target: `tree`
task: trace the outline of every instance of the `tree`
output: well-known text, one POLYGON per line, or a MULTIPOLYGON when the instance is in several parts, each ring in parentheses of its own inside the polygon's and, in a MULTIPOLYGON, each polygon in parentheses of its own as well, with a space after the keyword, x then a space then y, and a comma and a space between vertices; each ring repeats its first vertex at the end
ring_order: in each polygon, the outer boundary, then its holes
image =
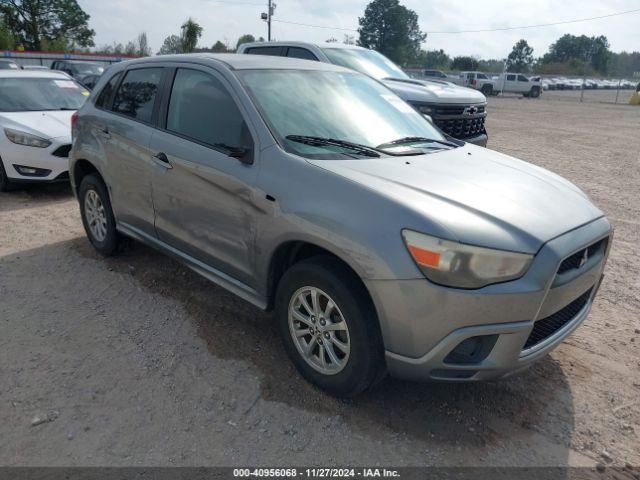
POLYGON ((166 37, 161 48, 158 53, 158 55, 162 55, 177 54, 182 53, 182 42, 181 38, 177 35, 171 35, 166 37))
POLYGON ((450 56, 444 52, 441 48, 440 50, 433 50, 423 51, 421 55, 421 66, 428 69, 448 69, 450 66, 452 61, 450 56))
POLYGON ((64 41, 66 45, 86 47, 94 46, 95 31, 89 28, 88 23, 90 16, 81 9, 76 0, 0 0, 0 14, 14 37, 29 50, 41 50, 43 46, 43 40, 47 44, 64 41))
POLYGON ((3 21, 0 21, 0 50, 11 50, 15 48, 15 40, 12 33, 3 21))
POLYGON ((197 43, 202 34, 203 28, 193 20, 190 17, 181 27, 181 40, 182 52, 186 53, 190 53, 194 51, 197 47, 197 43))
POLYGON ((402 66, 413 62, 419 57, 422 43, 426 39, 426 35, 420 29, 418 23, 418 15, 413 11, 399 4, 399 0, 373 0, 367 5, 363 17, 359 17, 359 34, 358 45, 376 50, 402 66))
POLYGON ((594 70, 605 75, 608 71, 609 63, 611 59, 611 53, 609 49, 609 42, 605 36, 589 37, 584 35, 576 36, 569 34, 565 34, 550 46, 549 52, 542 57, 541 64, 562 63, 567 63, 572 60, 582 62, 585 68, 590 67, 594 70))
POLYGON ((518 72, 525 72, 529 71, 534 61, 533 54, 533 48, 529 46, 526 40, 520 39, 514 46, 507 58, 507 70, 518 72))
POLYGON ((212 45, 211 51, 215 53, 227 53, 228 49, 226 45, 222 42, 218 40, 213 46, 212 45))
POLYGON ((253 35, 249 34, 245 34, 239 37, 236 46, 236 50, 241 45, 245 43, 251 43, 256 41, 255 37, 253 35))
POLYGON ((458 56, 453 59, 451 66, 451 70, 464 71, 474 71, 478 69, 479 62, 475 58, 468 56, 458 56))
POLYGON ((137 38, 137 49, 136 54, 140 56, 150 56, 152 52, 150 47, 148 43, 148 40, 146 32, 141 32, 137 38))

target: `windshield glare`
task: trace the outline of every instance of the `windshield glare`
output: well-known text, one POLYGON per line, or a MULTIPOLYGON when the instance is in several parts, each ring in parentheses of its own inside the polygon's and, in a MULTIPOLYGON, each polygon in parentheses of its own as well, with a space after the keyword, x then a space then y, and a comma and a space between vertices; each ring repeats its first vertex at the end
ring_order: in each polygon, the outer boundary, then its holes
POLYGON ((75 110, 80 108, 88 95, 88 91, 70 79, 42 78, 10 77, 12 78, 0 78, 0 111, 5 112, 36 111, 71 109, 75 110))
POLYGON ((323 48, 323 51, 332 63, 338 65, 355 70, 370 76, 379 80, 386 78, 397 78, 406 79, 410 77, 401 70, 397 65, 381 54, 373 50, 361 49, 331 48, 323 48))
MULTIPOLYGON (((315 158, 329 158, 327 148, 300 144, 286 139, 289 135, 309 136, 329 138, 375 147, 406 137, 424 137, 444 141, 443 135, 410 106, 385 87, 372 79, 354 72, 271 70, 249 70, 238 74, 274 134, 288 151, 315 158)), ((334 148, 343 153, 352 153, 344 149, 334 148)))
POLYGON ((104 69, 102 66, 94 64, 74 64, 73 69, 76 74, 80 74, 89 75, 89 74, 100 75, 103 73, 104 69))

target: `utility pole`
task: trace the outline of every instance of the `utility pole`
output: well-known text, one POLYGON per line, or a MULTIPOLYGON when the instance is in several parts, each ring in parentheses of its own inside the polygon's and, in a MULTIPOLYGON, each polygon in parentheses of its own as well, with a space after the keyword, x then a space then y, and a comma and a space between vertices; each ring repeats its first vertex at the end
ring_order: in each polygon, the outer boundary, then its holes
POLYGON ((274 0, 268 0, 268 9, 267 13, 262 13, 261 15, 261 19, 267 22, 268 28, 268 41, 271 41, 271 28, 272 16, 273 16, 276 5, 273 1, 274 0))

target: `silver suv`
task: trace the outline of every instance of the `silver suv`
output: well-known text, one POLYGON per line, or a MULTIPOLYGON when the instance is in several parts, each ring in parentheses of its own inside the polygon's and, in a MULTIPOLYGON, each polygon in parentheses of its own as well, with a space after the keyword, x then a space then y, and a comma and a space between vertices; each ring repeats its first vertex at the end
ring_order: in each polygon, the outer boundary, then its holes
POLYGON ((600 283, 613 231, 609 222, 577 187, 548 171, 490 150, 444 138, 432 125, 385 86, 367 76, 331 64, 265 56, 197 54, 140 59, 110 67, 74 120, 70 172, 86 232, 95 249, 107 256, 117 251, 120 235, 130 236, 177 258, 197 272, 263 309, 275 309, 275 319, 287 352, 304 377, 334 395, 353 396, 370 387, 387 373, 410 379, 479 380, 502 377, 530 364, 554 348, 585 319, 600 283))

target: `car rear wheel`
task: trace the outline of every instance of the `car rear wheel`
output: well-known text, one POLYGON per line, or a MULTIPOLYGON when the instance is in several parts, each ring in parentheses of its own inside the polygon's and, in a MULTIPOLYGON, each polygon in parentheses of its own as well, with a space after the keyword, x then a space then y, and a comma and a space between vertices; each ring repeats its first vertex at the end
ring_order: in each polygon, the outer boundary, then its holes
POLYGON ((276 319, 279 331, 287 353, 303 377, 328 393, 340 397, 353 397, 376 384, 384 375, 385 371, 383 346, 375 312, 367 295, 357 278, 339 262, 331 257, 319 256, 296 264, 285 273, 279 284, 276 296, 276 319))
POLYGON ((481 90, 482 92, 485 96, 489 96, 493 95, 493 87, 490 85, 484 85, 481 90))
POLYGON ((111 206, 109 196, 105 185, 101 178, 94 174, 89 174, 83 178, 80 185, 79 192, 80 209, 83 225, 88 238, 96 250, 103 255, 108 256, 113 254, 117 250, 119 239, 115 224, 115 220, 111 206))

